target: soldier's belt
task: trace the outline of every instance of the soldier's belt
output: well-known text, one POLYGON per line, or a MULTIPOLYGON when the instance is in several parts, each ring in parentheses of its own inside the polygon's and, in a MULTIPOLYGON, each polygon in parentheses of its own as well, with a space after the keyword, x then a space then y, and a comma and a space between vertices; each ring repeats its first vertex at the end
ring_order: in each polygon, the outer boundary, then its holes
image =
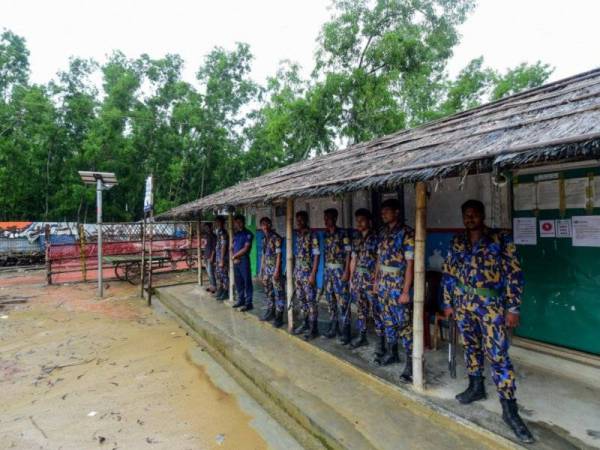
POLYGON ((369 268, 359 266, 355 268, 355 270, 356 272, 362 274, 368 274, 371 272, 367 269, 369 268))
POLYGON ((462 283, 458 283, 458 287, 465 293, 473 295, 477 295, 481 297, 493 298, 501 296, 497 290, 489 288, 484 288, 474 287, 468 286, 462 283))
POLYGON ((330 269, 340 269, 344 267, 341 263, 326 263, 326 267, 330 269))
POLYGON ((401 268, 393 266, 381 265, 380 268, 381 271, 385 273, 393 274, 397 275, 401 273, 401 268))

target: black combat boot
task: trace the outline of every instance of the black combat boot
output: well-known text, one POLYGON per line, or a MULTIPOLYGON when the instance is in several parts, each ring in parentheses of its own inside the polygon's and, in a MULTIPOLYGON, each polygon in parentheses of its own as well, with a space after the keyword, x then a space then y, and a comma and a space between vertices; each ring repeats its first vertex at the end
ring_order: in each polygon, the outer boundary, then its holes
POLYGON ((348 323, 343 326, 341 336, 340 343, 343 345, 347 345, 351 342, 352 338, 351 329, 351 325, 352 324, 348 323))
POLYGON ((412 382, 413 369, 412 360, 412 354, 407 352, 406 357, 406 364, 403 371, 400 375, 400 377, 401 381, 408 382, 412 382))
POLYGON ((386 351, 386 343, 385 336, 381 335, 383 336, 379 336, 379 340, 376 346, 375 351, 375 357, 374 361, 378 364, 380 363, 380 359, 385 355, 386 351))
POLYGON ((283 311, 276 311, 275 314, 275 319, 273 323, 273 326, 277 328, 279 328, 284 324, 283 317, 283 311))
POLYGON ((318 325, 318 320, 314 320, 310 322, 310 324, 309 328, 304 335, 304 340, 309 341, 319 336, 318 325))
POLYGON ((222 297, 223 292, 224 291, 220 288, 218 288, 214 294, 216 300, 220 300, 221 295, 222 297))
POLYGON ((368 345, 367 335, 365 330, 361 331, 358 336, 350 345, 351 348, 355 349, 364 346, 368 345))
POLYGON ((275 317, 275 308, 274 306, 269 308, 265 311, 265 313, 261 318, 260 320, 263 321, 272 321, 275 317))
POLYGON ((298 335, 303 333, 309 330, 310 326, 309 325, 309 319, 307 314, 304 319, 300 325, 294 329, 293 328, 292 334, 294 335, 298 335))
POLYGON ((505 423, 509 426, 520 441, 527 444, 535 442, 535 440, 528 428, 518 413, 518 406, 515 399, 500 399, 503 412, 502 416, 505 423))
POLYGON ((245 302, 242 302, 239 300, 231 307, 236 308, 241 308, 245 306, 245 302))
POLYGON ((329 328, 325 336, 326 338, 330 339, 334 338, 339 334, 339 330, 338 321, 333 319, 330 323, 329 328))
POLYGON ((466 390, 461 393, 456 395, 455 398, 462 404, 469 404, 475 401, 486 399, 487 397, 485 390, 484 380, 485 378, 481 376, 475 376, 469 375, 469 384, 466 390))
POLYGON ((397 342, 391 345, 388 344, 388 351, 380 358, 378 363, 383 366, 394 364, 399 362, 398 348, 398 344, 397 342))

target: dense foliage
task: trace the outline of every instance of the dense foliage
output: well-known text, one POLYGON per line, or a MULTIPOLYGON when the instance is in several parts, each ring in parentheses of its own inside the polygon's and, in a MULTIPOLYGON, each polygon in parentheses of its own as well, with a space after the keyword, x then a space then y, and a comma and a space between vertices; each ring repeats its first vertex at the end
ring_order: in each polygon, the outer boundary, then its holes
POLYGON ((82 186, 76 170, 116 171, 120 184, 106 194, 105 220, 124 221, 140 218, 145 177, 154 173, 156 208, 159 212, 292 162, 439 118, 543 83, 552 72, 545 63, 523 64, 502 74, 484 66, 483 57, 470 62, 455 79, 448 78, 446 66, 459 39, 457 28, 473 7, 473 0, 334 0, 331 19, 321 28, 312 76, 304 78, 300 66, 288 61, 282 62, 279 71, 261 85, 251 78, 252 53, 248 45, 241 43, 231 50, 216 47, 207 55, 197 73, 197 84, 182 80, 182 59, 174 54, 156 60, 145 54, 134 60, 116 50, 102 66, 91 60, 73 57, 68 68, 47 84, 34 84, 29 81, 29 53, 24 39, 7 30, 0 35, 0 220, 16 219, 93 221, 95 201, 93 189, 82 186))

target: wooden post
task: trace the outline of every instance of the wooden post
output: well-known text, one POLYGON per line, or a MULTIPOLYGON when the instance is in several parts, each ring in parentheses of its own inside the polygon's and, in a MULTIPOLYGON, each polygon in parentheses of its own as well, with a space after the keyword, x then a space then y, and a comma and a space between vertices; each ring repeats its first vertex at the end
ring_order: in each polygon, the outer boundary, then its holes
POLYGON ((288 331, 291 333, 294 327, 293 312, 293 295, 294 291, 293 272, 293 227, 294 207, 294 203, 293 199, 289 198, 287 199, 286 214, 286 294, 288 323, 288 331))
POLYGON ((198 270, 197 274, 198 280, 198 285, 203 286, 202 271, 202 264, 201 241, 201 220, 199 219, 196 224, 197 238, 197 264, 198 270))
POLYGON ((79 245, 80 249, 80 261, 83 278, 83 281, 86 282, 87 280, 87 256, 85 252, 86 248, 85 234, 84 225, 82 224, 78 224, 79 245))
POLYGON ((146 213, 144 213, 143 221, 141 225, 141 245, 142 249, 141 258, 141 268, 140 266, 141 273, 140 278, 141 276, 141 289, 140 294, 141 298, 144 298, 144 291, 146 278, 145 261, 145 256, 146 234, 146 213))
POLYGON ((426 227, 426 218, 427 186, 425 182, 416 182, 416 207, 415 230, 415 249, 414 272, 414 292, 413 315, 413 385, 416 390, 420 391, 424 391, 424 309, 425 293, 426 271, 425 263, 426 227))
POLYGON ((153 216, 151 212, 150 219, 148 224, 149 228, 149 239, 148 262, 148 281, 147 294, 148 306, 151 306, 152 288, 153 275, 152 258, 153 248, 152 250, 153 242, 153 231, 154 227, 153 220, 153 216))
POLYGON ((228 215, 228 220, 227 224, 229 240, 229 246, 228 244, 229 250, 229 297, 230 301, 234 302, 234 272, 232 256, 233 254, 233 210, 228 215))
POLYGON ((50 252, 51 248, 50 235, 50 227, 47 223, 44 228, 45 244, 45 252, 46 272, 47 284, 50 285, 52 284, 51 259, 50 252))
MULTIPOLYGON (((186 251, 186 261, 188 261, 187 255, 192 253, 191 250, 193 247, 193 228, 194 228, 191 221, 189 222, 188 223, 188 248, 186 251)), ((193 265, 191 262, 189 266, 189 271, 192 272, 193 270, 193 265)))

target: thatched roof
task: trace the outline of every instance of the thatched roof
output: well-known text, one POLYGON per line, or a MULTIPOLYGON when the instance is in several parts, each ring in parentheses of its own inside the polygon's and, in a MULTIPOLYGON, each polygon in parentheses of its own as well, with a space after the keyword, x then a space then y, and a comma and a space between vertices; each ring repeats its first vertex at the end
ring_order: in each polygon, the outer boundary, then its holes
POLYGON ((600 154, 600 68, 527 91, 412 129, 403 131, 290 165, 175 208, 158 217, 163 218, 180 218, 192 216, 201 211, 230 205, 266 204, 283 198, 326 196, 360 189, 392 187, 402 183, 439 178, 467 171, 488 171, 494 168, 514 167, 540 161, 591 157, 600 154))

